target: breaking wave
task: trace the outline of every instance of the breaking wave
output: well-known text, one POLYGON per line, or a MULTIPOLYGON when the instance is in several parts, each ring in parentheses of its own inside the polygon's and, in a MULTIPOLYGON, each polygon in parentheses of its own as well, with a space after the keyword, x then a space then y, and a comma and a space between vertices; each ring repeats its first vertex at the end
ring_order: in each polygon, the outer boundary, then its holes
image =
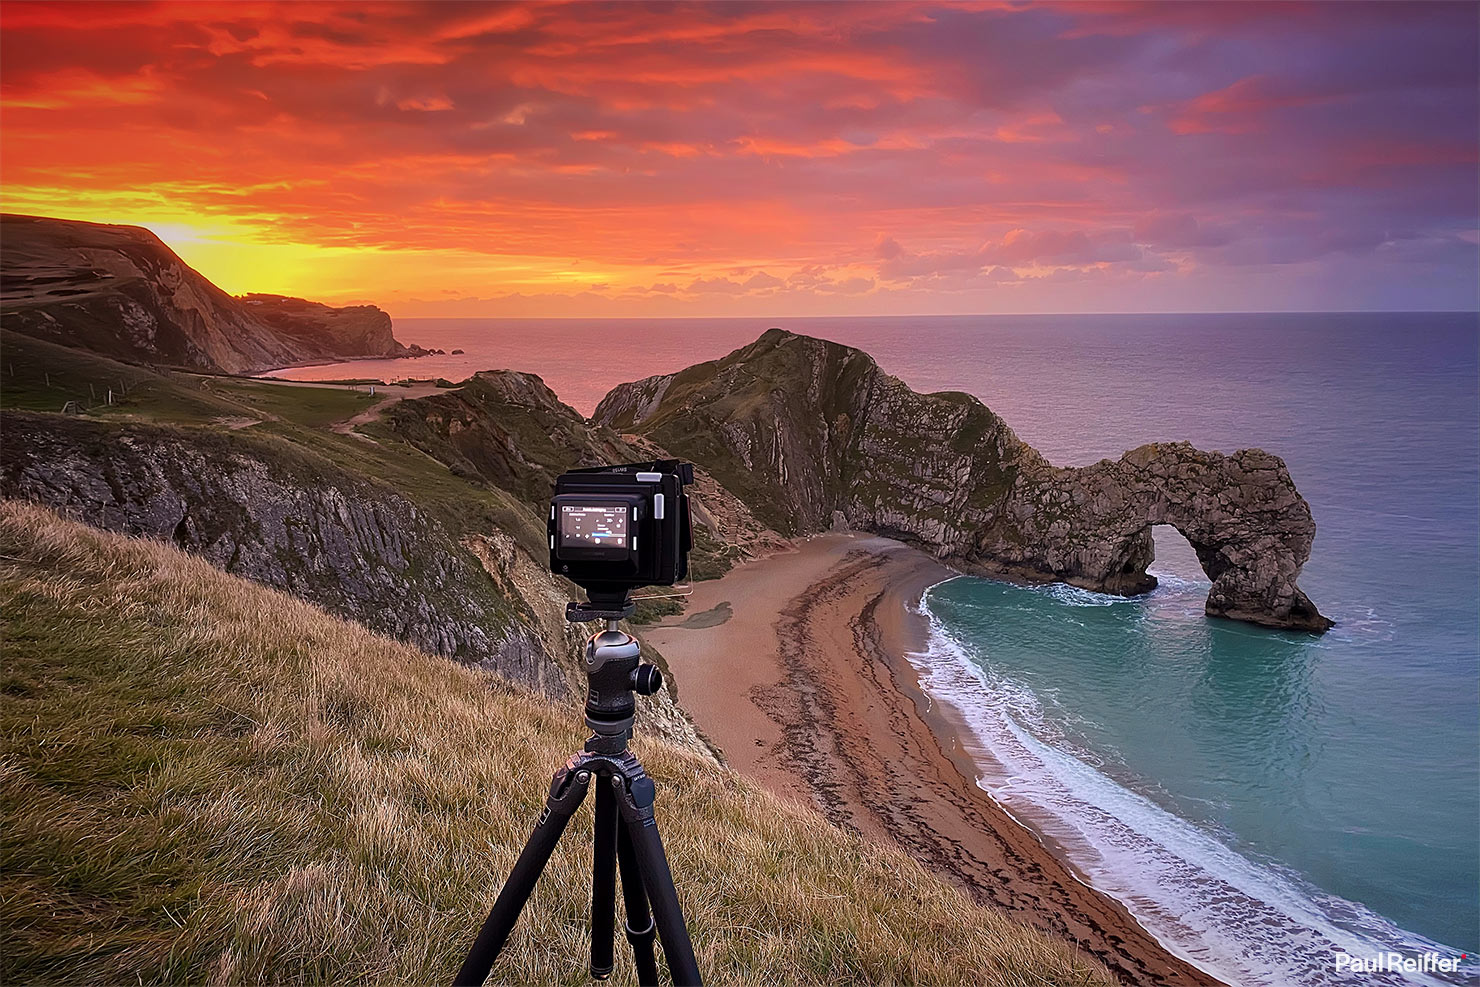
MULTIPOLYGON (((1091 752, 1075 749, 1045 717, 1042 704, 1029 688, 988 670, 975 648, 953 636, 930 611, 928 590, 916 610, 930 625, 927 649, 908 656, 928 693, 958 713, 971 731, 963 740, 979 764, 979 785, 1015 816, 1029 823, 1097 888, 1119 899, 1169 950, 1229 983, 1262 985, 1323 985, 1356 983, 1351 973, 1338 971, 1335 956, 1369 957, 1394 951, 1412 958, 1432 951, 1449 960, 1461 953, 1401 928, 1362 905, 1323 892, 1294 872, 1240 853, 1219 833, 1200 828, 1100 771, 1091 752)), ((1473 959, 1460 973, 1363 973, 1359 982, 1379 984, 1480 984, 1473 959)), ((1070 606, 1111 606, 1125 600, 1065 586, 1035 588, 1070 606)), ((1196 581, 1180 580, 1190 585, 1165 588, 1174 594, 1197 588, 1196 581)))

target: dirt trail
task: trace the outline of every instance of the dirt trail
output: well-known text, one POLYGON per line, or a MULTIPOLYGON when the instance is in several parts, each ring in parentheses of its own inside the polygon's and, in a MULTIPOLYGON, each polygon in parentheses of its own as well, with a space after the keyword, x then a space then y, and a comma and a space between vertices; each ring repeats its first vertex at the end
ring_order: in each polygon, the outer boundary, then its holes
POLYGON ((366 409, 349 418, 333 423, 329 426, 331 430, 337 433, 347 435, 374 443, 374 439, 355 430, 357 426, 369 423, 377 419, 384 410, 403 399, 404 395, 388 395, 366 409))
POLYGON ((444 393, 449 389, 437 387, 433 384, 419 384, 404 387, 398 386, 388 386, 375 393, 381 399, 364 410, 348 418, 331 424, 330 429, 334 432, 375 444, 376 440, 356 430, 358 426, 370 423, 378 419, 387 408, 405 399, 423 397, 437 393, 444 393))
MULTIPOLYGON (((410 385, 374 385, 377 401, 367 408, 346 419, 330 423, 327 428, 336 433, 346 435, 374 444, 374 439, 357 431, 357 427, 377 420, 387 408, 405 399, 425 397, 434 394, 447 392, 450 388, 440 387, 433 383, 419 383, 410 385)), ((207 374, 193 374, 203 381, 224 380, 240 381, 246 380, 271 386, 363 391, 370 385, 291 380, 269 377, 245 378, 225 378, 207 374)), ((218 422, 234 430, 259 423, 260 420, 232 419, 218 422)), ((271 419, 277 416, 267 415, 271 419)))

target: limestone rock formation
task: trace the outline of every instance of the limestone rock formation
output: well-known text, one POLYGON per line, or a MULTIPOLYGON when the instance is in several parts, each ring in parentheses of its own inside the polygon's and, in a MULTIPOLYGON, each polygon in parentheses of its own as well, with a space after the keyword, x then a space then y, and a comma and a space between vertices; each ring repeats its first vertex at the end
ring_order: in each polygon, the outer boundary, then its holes
POLYGON ((340 309, 280 296, 231 297, 189 266, 147 229, 7 214, 0 217, 0 293, 4 328, 130 362, 226 373, 247 373, 303 362, 361 356, 396 356, 412 354, 392 338, 389 316, 371 305, 340 309))
POLYGON ((335 308, 324 304, 286 296, 255 293, 237 298, 254 319, 273 330, 279 337, 297 344, 303 351, 342 356, 396 356, 406 354, 409 350, 394 339, 390 315, 376 306, 364 305, 335 308))
POLYGON ((542 516, 556 477, 569 468, 628 461, 641 458, 610 430, 590 427, 581 415, 563 403, 537 375, 503 370, 482 372, 446 392, 400 402, 388 409, 385 420, 400 436, 442 462, 459 475, 477 478, 509 492, 542 516))
POLYGON ((1315 523, 1280 458, 1256 449, 1227 454, 1198 451, 1186 443, 1152 444, 1083 469, 1053 467, 977 399, 960 393, 917 394, 859 350, 774 329, 723 359, 618 386, 599 404, 594 419, 618 431, 639 433, 667 450, 700 464, 754 510, 759 520, 789 535, 835 527, 835 511, 851 526, 915 542, 963 569, 1031 581, 1062 581, 1097 591, 1131 596, 1156 586, 1146 569, 1153 557, 1151 526, 1170 523, 1189 539, 1213 585, 1206 604, 1207 613, 1283 628, 1322 631, 1331 626, 1295 583, 1315 535, 1315 523))
POLYGON ((531 620, 498 592, 476 554, 459 545, 433 517, 396 493, 307 456, 284 441, 207 430, 112 424, 57 415, 5 412, 6 453, 0 475, 0 495, 40 502, 103 529, 168 539, 228 571, 292 593, 329 610, 432 652, 487 667, 559 699, 570 694, 566 675, 530 627, 531 620))
MULTIPOLYGON (((479 373, 454 390, 398 403, 387 411, 386 422, 403 438, 462 476, 476 479, 507 491, 541 518, 557 476, 570 468, 670 458, 668 451, 638 436, 624 436, 589 421, 564 403, 534 374, 500 370, 479 373)), ((690 570, 699 578, 719 575, 740 558, 773 546, 777 538, 745 505, 704 470, 702 461, 690 493, 695 525, 695 545, 690 570)))

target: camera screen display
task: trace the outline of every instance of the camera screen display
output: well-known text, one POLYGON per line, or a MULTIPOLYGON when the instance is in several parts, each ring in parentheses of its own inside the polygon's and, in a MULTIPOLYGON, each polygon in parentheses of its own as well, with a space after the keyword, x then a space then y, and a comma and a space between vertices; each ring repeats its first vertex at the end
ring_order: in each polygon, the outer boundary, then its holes
POLYGON ((569 548, 625 548, 627 544, 629 508, 626 504, 592 505, 566 505, 560 505, 560 518, 559 529, 561 546, 569 548))

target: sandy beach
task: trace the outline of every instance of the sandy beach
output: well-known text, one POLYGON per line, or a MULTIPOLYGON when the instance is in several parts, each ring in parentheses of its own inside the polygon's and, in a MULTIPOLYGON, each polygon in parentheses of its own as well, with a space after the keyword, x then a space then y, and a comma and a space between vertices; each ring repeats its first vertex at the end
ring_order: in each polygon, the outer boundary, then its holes
POLYGON ((959 725, 923 692, 906 654, 923 650, 926 627, 909 609, 926 587, 954 574, 931 558, 896 541, 860 534, 831 534, 800 541, 792 550, 739 567, 717 581, 696 583, 685 614, 645 631, 674 671, 680 701, 732 767, 775 792, 816 805, 831 821, 878 840, 895 842, 931 870, 985 902, 1077 944, 1130 984, 1217 984, 1214 980, 1168 952, 1116 902, 1088 886, 1031 831, 1008 815, 974 783, 980 772, 964 749, 959 725))

